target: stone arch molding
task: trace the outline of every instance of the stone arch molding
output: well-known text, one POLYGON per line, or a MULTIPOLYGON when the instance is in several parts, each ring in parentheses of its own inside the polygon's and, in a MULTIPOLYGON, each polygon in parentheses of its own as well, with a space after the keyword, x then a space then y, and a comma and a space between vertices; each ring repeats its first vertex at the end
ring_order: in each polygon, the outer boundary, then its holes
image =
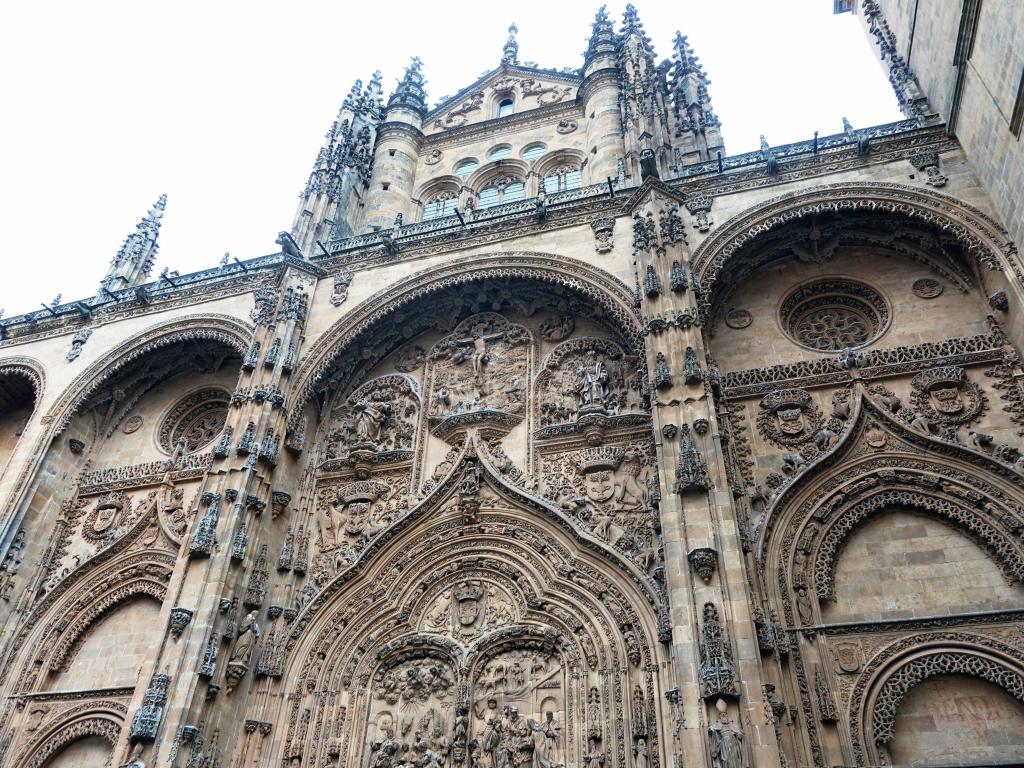
POLYGON ((28 379, 34 390, 35 398, 34 407, 38 407, 43 398, 46 388, 45 368, 37 359, 25 356, 0 357, 0 375, 18 375, 28 379))
POLYGON ((338 359, 360 336, 408 304, 444 289, 490 279, 519 278, 568 288, 592 299, 596 307, 614 322, 635 351, 642 349, 640 320, 634 308, 632 294, 626 285, 609 273, 584 262, 547 253, 529 252, 477 254, 410 275, 355 307, 321 335, 303 356, 294 376, 295 401, 292 405, 290 427, 294 428, 317 385, 327 374, 338 359))
POLYGON ((705 296, 702 302, 706 312, 713 304, 718 278, 746 244, 762 234, 791 222, 816 214, 864 211, 890 213, 932 225, 954 236, 968 254, 987 267, 1006 271, 1015 276, 1018 284, 1024 283, 1024 277, 1017 256, 1017 248, 1000 224, 980 210, 951 196, 893 183, 844 182, 813 187, 780 195, 740 214, 723 224, 695 250, 691 260, 704 285, 705 296))
POLYGON ((544 503, 510 486, 475 448, 476 436, 471 434, 455 467, 428 497, 370 546, 348 570, 338 575, 290 624, 283 677, 289 690, 280 700, 298 709, 280 714, 289 724, 281 757, 312 762, 328 757, 346 765, 365 765, 374 750, 391 749, 382 721, 391 722, 394 741, 412 741, 413 734, 399 721, 405 718, 440 728, 446 736, 463 730, 462 750, 483 733, 490 716, 500 717, 504 705, 520 706, 522 717, 540 721, 550 710, 562 733, 551 747, 562 765, 581 764, 586 751, 600 751, 624 765, 635 734, 645 734, 653 765, 664 765, 660 702, 670 680, 660 680, 668 658, 659 641, 658 586, 598 540, 579 530, 544 503), (334 743, 317 743, 310 736, 345 717, 334 743), (588 737, 588 717, 599 723, 600 735, 588 737), (318 691, 339 691, 331 696, 313 695, 318 691))
POLYGON ((126 719, 127 706, 119 701, 100 699, 79 704, 61 712, 50 722, 45 721, 35 736, 9 764, 27 768, 41 768, 53 757, 72 743, 91 736, 102 737, 114 749, 126 719))
POLYGON ((163 603, 176 558, 169 550, 139 547, 140 536, 158 522, 153 515, 141 517, 125 535, 62 580, 36 604, 10 643, 0 671, 0 684, 11 683, 15 689, 24 693, 44 687, 46 676, 62 670, 82 638, 91 628, 117 608, 132 600, 147 597, 163 603), (22 648, 32 649, 30 653, 21 654, 23 661, 18 667, 15 663, 22 648), (10 677, 15 674, 17 678, 11 682, 10 677))
POLYGON ((901 703, 912 688, 930 677, 953 674, 971 676, 995 684, 1019 702, 1024 705, 1024 662, 1019 652, 999 640, 983 635, 961 632, 938 632, 905 637, 883 648, 868 661, 853 686, 850 705, 850 725, 857 765, 880 765, 880 752, 895 737, 895 721, 901 703))
POLYGON ((64 431, 80 406, 105 383, 127 364, 151 352, 183 341, 204 340, 220 342, 236 350, 240 356, 244 356, 253 332, 251 325, 230 316, 209 314, 188 316, 152 326, 118 345, 92 364, 71 382, 43 418, 43 424, 53 424, 53 434, 57 435, 64 431))
POLYGON ((976 542, 997 564, 1010 584, 1024 584, 1024 548, 1016 535, 1024 526, 1021 475, 1011 466, 971 449, 914 430, 862 390, 855 392, 849 423, 836 444, 799 472, 768 504, 757 546, 758 561, 776 572, 781 589, 780 599, 786 615, 801 625, 817 621, 816 601, 833 598, 835 566, 844 546, 864 523, 892 508, 905 509, 943 521, 976 542))

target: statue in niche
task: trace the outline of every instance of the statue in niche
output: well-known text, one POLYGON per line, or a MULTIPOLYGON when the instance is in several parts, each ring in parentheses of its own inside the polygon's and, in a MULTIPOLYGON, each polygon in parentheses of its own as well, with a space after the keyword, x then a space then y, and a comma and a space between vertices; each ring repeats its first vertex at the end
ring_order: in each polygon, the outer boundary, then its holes
POLYGON ((711 755, 713 759, 715 768, 746 768, 747 764, 743 752, 742 742, 743 738, 742 732, 735 727, 729 719, 726 702, 722 699, 717 699, 716 706, 718 713, 718 719, 708 729, 711 755))
POLYGON ((331 426, 328 433, 327 457, 331 459, 341 457, 353 451, 369 450, 378 452, 411 451, 420 401, 419 385, 414 378, 404 374, 390 374, 370 380, 359 387, 343 402, 331 410, 331 426))
POLYGON ((649 763, 648 758, 648 752, 645 738, 639 738, 634 749, 634 768, 648 768, 649 763))
POLYGON ((237 664, 247 668, 250 663, 255 644, 260 636, 260 628, 257 622, 257 611, 252 611, 246 615, 238 629, 237 639, 229 658, 229 664, 237 664))
POLYGON ((585 362, 580 364, 577 369, 578 381, 576 389, 580 408, 593 405, 605 406, 608 399, 609 389, 608 385, 609 375, 604 359, 593 350, 589 350, 586 354, 585 362))
POLYGON ((497 313, 480 313, 460 322, 451 334, 436 344, 429 353, 430 369, 428 375, 431 382, 430 413, 431 418, 445 418, 450 415, 488 409, 517 414, 525 409, 524 383, 527 378, 529 332, 521 326, 515 325, 497 313))
POLYGON ((549 353, 537 378, 537 401, 541 426, 572 422, 582 415, 596 413, 613 416, 625 411, 639 412, 644 410, 640 389, 640 375, 635 358, 627 358, 617 344, 607 339, 588 337, 570 339, 558 345, 549 353))
POLYGON ((355 423, 355 433, 357 440, 361 443, 369 443, 376 446, 380 443, 382 432, 390 411, 390 404, 386 402, 362 399, 353 406, 356 414, 355 423))
POLYGON ((549 710, 544 713, 544 720, 541 726, 541 731, 544 741, 538 760, 539 768, 555 768, 562 764, 561 759, 561 724, 555 719, 553 711, 549 710))

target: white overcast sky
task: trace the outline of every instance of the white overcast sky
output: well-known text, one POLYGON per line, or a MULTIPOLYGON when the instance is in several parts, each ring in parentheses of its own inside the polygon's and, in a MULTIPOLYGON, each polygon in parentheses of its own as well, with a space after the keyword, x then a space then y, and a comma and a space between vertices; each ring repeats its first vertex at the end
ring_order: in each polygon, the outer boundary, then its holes
MULTIPOLYGON (((520 59, 549 67, 579 67, 598 2, 521 0, 514 3, 246 1, 5 2, 0 9, 0 216, 6 231, 0 302, 8 317, 37 308, 60 292, 66 301, 91 296, 124 238, 161 192, 169 196, 154 276, 166 265, 185 273, 217 265, 225 250, 242 259, 274 252, 276 232, 290 227, 298 197, 324 134, 353 81, 381 68, 387 97, 411 55, 422 57, 431 107, 441 95, 454 93, 497 64, 512 16, 519 29, 520 59)), ((712 81, 710 91, 730 155, 757 148, 760 133, 775 145, 840 131, 844 114, 858 127, 900 119, 895 98, 871 47, 851 14, 832 15, 832 0, 638 1, 638 11, 660 59, 669 57, 675 30, 687 34, 712 81)), ((625 3, 611 2, 608 9, 618 25, 625 3)))

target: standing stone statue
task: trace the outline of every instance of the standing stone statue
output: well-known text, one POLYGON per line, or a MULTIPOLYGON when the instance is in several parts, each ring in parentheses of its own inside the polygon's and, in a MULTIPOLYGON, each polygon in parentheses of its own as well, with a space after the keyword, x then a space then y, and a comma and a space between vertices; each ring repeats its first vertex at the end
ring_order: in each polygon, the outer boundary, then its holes
POLYGON ((747 763, 744 756, 742 744, 743 736, 742 732, 732 724, 728 716, 726 701, 718 698, 716 705, 718 712, 718 720, 708 728, 711 754, 715 768, 747 768, 747 763))

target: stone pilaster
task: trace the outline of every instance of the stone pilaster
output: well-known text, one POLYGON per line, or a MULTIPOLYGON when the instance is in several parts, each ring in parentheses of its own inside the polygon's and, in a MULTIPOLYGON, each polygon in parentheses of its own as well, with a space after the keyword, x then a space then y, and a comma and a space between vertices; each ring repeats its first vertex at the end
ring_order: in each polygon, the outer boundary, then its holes
POLYGON ((773 726, 765 715, 759 653, 750 613, 750 595, 743 569, 743 556, 712 394, 716 372, 709 369, 697 310, 701 288, 692 271, 679 194, 650 177, 628 201, 626 210, 633 215, 634 264, 645 335, 653 420, 660 472, 661 517, 674 656, 685 726, 677 732, 677 750, 691 766, 708 761, 708 728, 719 721, 718 700, 725 702, 724 718, 743 731, 751 765, 763 766, 779 765, 779 754, 773 726))
MULTIPOLYGON (((269 572, 266 551, 273 515, 275 470, 283 457, 291 374, 299 354, 311 296, 322 271, 310 263, 285 256, 276 286, 257 290, 251 317, 256 327, 231 401, 232 407, 222 435, 215 444, 213 466, 205 478, 200 506, 186 535, 169 587, 161 618, 170 628, 143 668, 142 679, 154 679, 162 684, 160 723, 152 722, 153 694, 141 685, 136 691, 128 714, 144 711, 146 726, 121 736, 134 743, 153 744, 154 753, 144 758, 154 764, 186 765, 194 752, 228 754, 239 730, 234 723, 244 714, 246 698, 258 661, 260 628, 269 624, 264 597, 268 589, 269 572), (179 620, 184 611, 191 612, 187 624, 179 620)), ((128 744, 120 743, 114 755, 128 754, 128 744)))

